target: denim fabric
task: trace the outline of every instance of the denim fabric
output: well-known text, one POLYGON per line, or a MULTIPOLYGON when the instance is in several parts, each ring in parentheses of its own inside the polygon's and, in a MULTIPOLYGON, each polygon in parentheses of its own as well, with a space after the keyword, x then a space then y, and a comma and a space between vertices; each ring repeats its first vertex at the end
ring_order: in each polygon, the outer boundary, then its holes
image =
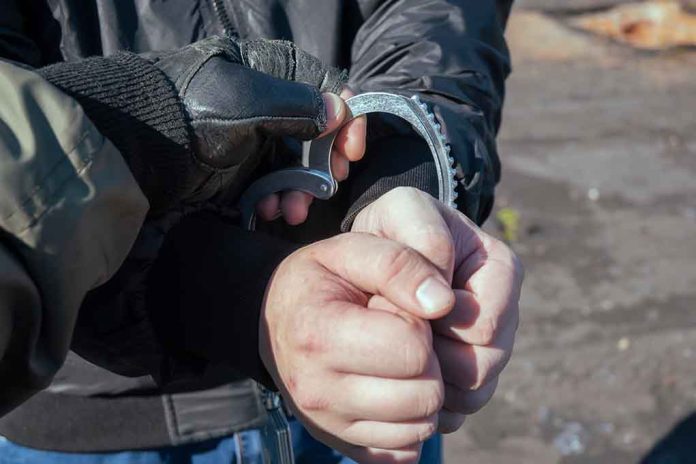
MULTIPOLYGON (((290 421, 296 464, 357 464, 356 462, 342 455, 314 439, 298 421, 290 421)), ((441 435, 435 435, 424 443, 421 455, 420 464, 442 464, 442 439, 441 435)))
MULTIPOLYGON (((226 437, 199 443, 151 450, 125 451, 110 453, 67 453, 37 450, 18 445, 0 437, 0 464, 263 464, 261 437, 259 431, 246 431, 235 437, 226 437)), ((299 422, 291 420, 291 426, 296 464, 354 464, 354 462, 312 438, 299 422)), ((442 436, 436 435, 424 444, 420 464, 442 464, 442 436)))

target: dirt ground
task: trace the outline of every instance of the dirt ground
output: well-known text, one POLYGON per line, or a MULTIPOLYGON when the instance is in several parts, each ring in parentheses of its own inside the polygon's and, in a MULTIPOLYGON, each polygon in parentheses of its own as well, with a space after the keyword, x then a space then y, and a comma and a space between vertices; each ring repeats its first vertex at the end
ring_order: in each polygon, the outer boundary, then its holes
MULTIPOLYGON (((446 439, 446 462, 470 464, 632 463, 673 464, 696 463, 696 51, 690 48, 646 53, 568 28, 568 4, 594 8, 619 1, 522 0, 511 21, 508 37, 516 69, 509 81, 507 104, 499 142, 504 171, 496 208, 519 213, 519 237, 513 246, 524 261, 528 273, 522 299, 522 318, 514 357, 502 377, 496 398, 482 411, 469 419, 463 429, 446 439), (676 433, 650 454, 657 444, 672 432, 676 433)), ((500 234, 494 217, 486 227, 500 234)))

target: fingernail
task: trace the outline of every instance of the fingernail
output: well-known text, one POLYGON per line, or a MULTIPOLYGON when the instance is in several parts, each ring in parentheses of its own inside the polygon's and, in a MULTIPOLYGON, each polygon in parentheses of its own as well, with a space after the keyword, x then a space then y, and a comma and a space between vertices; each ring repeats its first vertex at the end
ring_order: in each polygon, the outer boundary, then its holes
POLYGON ((452 297, 452 293, 451 289, 438 279, 433 277, 428 277, 418 288, 416 292, 416 297, 422 308, 427 314, 431 314, 443 311, 451 304, 452 297))
POLYGON ((341 115, 343 108, 343 100, 337 95, 330 93, 324 93, 323 96, 326 108, 327 119, 339 119, 341 115))

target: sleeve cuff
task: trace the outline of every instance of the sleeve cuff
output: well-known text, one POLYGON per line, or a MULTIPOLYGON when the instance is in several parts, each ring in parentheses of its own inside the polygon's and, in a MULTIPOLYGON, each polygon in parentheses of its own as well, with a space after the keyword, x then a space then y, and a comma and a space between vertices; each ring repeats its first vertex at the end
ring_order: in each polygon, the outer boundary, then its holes
POLYGON ((259 232, 248 232, 206 212, 188 218, 170 232, 152 272, 148 299, 164 343, 170 351, 186 356, 195 356, 209 362, 229 364, 243 375, 248 376, 271 388, 275 387, 261 360, 258 352, 260 312, 268 282, 279 263, 299 247, 259 232))
POLYGON ((355 168, 350 180, 350 190, 348 196, 349 208, 341 224, 341 231, 346 232, 350 230, 353 222, 362 209, 392 189, 402 186, 408 186, 417 188, 437 198, 438 194, 438 181, 436 168, 427 143, 416 135, 397 135, 379 139, 371 143, 370 150, 355 168))
POLYGON ((154 211, 160 210, 174 198, 179 198, 181 185, 185 185, 179 177, 186 173, 191 161, 190 148, 192 136, 186 112, 174 86, 161 70, 148 61, 133 53, 120 52, 108 57, 96 57, 73 62, 64 62, 42 68, 37 71, 45 79, 79 102, 87 115, 103 135, 109 139, 120 151, 149 200, 154 211), (167 177, 151 173, 167 173, 167 177))

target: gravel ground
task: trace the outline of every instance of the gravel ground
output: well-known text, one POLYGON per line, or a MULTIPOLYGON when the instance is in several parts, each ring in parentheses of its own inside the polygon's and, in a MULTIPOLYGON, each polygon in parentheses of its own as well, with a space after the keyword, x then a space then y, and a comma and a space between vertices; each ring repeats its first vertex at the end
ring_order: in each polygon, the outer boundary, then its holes
MULTIPOLYGON (((514 357, 502 377, 496 398, 481 412, 470 418, 462 430, 446 438, 446 462, 474 464, 620 463, 679 464, 696 462, 696 78, 696 50, 641 52, 572 30, 563 23, 564 17, 544 14, 582 3, 589 7, 621 2, 595 1, 522 0, 512 19, 508 36, 516 69, 509 82, 504 126, 499 139, 505 174, 498 193, 497 212, 506 207, 519 213, 519 238, 512 244, 525 263, 527 275, 522 301, 522 318, 514 357), (673 430, 676 438, 649 456, 650 450, 673 430)), ((500 235, 494 218, 486 227, 500 235)))

